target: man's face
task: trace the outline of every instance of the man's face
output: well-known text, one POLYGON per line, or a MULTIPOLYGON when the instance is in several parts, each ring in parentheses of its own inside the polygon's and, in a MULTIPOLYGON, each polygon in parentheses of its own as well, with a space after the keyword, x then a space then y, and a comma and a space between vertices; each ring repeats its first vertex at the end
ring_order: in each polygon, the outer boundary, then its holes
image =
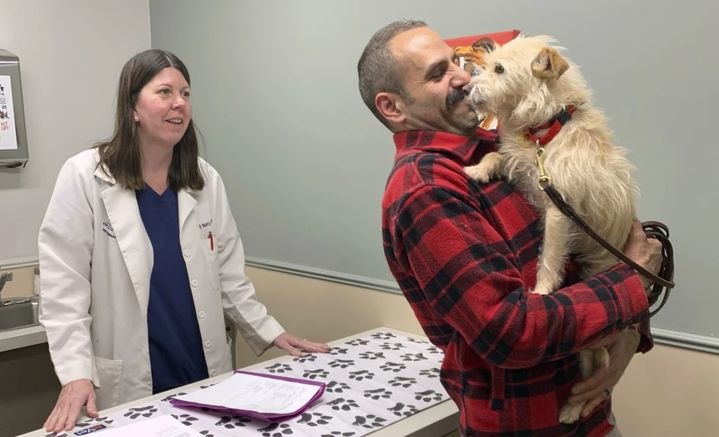
POLYGON ((470 80, 470 75, 453 63, 453 50, 441 39, 437 33, 426 27, 420 27, 400 33, 391 40, 389 48, 397 61, 399 75, 402 79, 405 95, 399 99, 398 106, 405 118, 400 130, 413 130, 418 129, 443 131, 472 136, 478 125, 478 116, 467 100, 462 89, 470 80))

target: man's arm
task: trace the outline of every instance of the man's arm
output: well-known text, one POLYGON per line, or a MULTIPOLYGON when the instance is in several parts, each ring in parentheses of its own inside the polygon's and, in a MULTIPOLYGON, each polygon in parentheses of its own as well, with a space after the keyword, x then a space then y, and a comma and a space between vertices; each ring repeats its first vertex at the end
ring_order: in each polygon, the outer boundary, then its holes
POLYGON ((407 253, 404 267, 412 271, 419 282, 421 292, 443 319, 462 335, 478 354, 495 366, 510 368, 524 368, 573 354, 615 331, 638 322, 646 315, 648 304, 646 294, 639 278, 627 265, 620 264, 587 280, 559 290, 550 295, 527 294, 525 285, 504 239, 468 200, 448 189, 427 186, 419 189, 405 199, 392 232, 393 244, 399 245, 397 253, 407 253))

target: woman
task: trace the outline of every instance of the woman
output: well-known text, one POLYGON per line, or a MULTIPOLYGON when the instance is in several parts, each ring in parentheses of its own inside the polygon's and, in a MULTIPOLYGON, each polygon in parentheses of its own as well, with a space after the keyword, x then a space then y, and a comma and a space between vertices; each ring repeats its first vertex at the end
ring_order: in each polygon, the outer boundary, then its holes
POLYGON ((90 417, 100 409, 173 388, 231 370, 231 353, 226 338, 223 313, 229 316, 257 355, 273 344, 295 355, 305 352, 326 352, 327 345, 309 342, 288 334, 256 298, 254 287, 244 273, 244 252, 220 176, 210 165, 198 156, 198 144, 192 119, 189 72, 173 53, 153 49, 137 54, 126 63, 120 76, 114 135, 111 140, 70 158, 61 170, 39 234, 39 252, 41 276, 41 321, 46 329, 51 356, 58 378, 63 386, 56 405, 44 425, 47 431, 71 430, 84 404, 90 417))

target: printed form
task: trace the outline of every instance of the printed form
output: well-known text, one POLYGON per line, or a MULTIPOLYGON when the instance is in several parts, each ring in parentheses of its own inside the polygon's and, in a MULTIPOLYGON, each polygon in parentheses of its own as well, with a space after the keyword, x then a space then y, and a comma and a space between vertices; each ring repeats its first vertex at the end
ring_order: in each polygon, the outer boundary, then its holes
POLYGON ((217 406, 237 410, 248 410, 266 414, 288 414, 298 411, 309 404, 320 388, 316 385, 311 385, 300 382, 288 381, 244 373, 236 373, 226 380, 213 386, 187 394, 174 397, 178 400, 211 406, 217 406))

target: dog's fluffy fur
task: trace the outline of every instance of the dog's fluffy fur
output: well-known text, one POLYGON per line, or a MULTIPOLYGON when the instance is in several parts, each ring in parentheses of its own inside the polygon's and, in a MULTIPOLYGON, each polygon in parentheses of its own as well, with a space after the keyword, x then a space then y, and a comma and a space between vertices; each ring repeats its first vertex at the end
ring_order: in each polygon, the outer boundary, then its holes
MULTIPOLYGON (((627 158, 625 150, 613 143, 613 136, 602 113, 590 104, 591 93, 580 73, 579 68, 562 57, 550 37, 520 37, 486 54, 481 74, 474 76, 467 88, 469 99, 476 108, 499 115, 501 143, 498 152, 489 153, 478 165, 466 168, 468 175, 485 183, 493 177, 503 175, 516 185, 542 214, 544 221, 544 237, 534 293, 548 294, 559 288, 564 278, 566 261, 569 254, 575 254, 584 278, 605 270, 618 262, 614 257, 580 230, 557 209, 538 186, 537 146, 526 138, 527 129, 544 125, 570 104, 577 107, 571 119, 545 147, 545 167, 553 185, 593 229, 615 247, 621 248, 626 241, 634 218, 637 187, 632 178, 634 168, 627 158)), ((588 350, 579 355, 584 377, 592 373, 594 359, 605 365, 608 360, 607 352, 602 348, 596 350, 596 357, 588 350)), ((560 413, 560 422, 571 423, 578 419, 583 405, 568 405, 560 413)))

